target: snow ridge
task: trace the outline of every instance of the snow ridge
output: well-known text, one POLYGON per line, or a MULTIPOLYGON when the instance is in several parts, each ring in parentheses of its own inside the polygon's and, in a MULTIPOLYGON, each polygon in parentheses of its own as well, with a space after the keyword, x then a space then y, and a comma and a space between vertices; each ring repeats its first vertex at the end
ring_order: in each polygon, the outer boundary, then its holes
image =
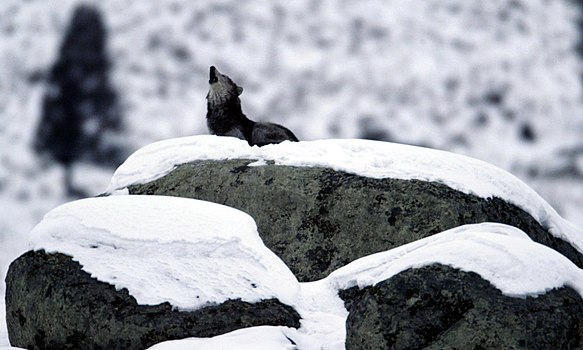
POLYGON ((63 205, 48 213, 40 224, 31 231, 31 249, 63 253, 71 256, 82 265, 84 270, 99 280, 114 285, 118 289, 127 288, 140 304, 156 305, 167 301, 178 309, 191 310, 237 298, 250 302, 255 302, 276 297, 284 303, 292 303, 299 289, 296 278, 276 255, 264 246, 258 235, 255 223, 251 217, 240 211, 217 204, 181 198, 148 196, 115 196, 80 200, 63 205))

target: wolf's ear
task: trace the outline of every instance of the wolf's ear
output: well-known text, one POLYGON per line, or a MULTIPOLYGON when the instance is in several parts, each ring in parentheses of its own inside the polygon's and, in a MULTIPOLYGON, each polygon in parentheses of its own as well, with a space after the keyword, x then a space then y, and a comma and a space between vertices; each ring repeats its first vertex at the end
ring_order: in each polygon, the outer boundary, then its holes
POLYGON ((243 91, 243 88, 241 86, 237 86, 237 91, 238 95, 241 95, 243 91))

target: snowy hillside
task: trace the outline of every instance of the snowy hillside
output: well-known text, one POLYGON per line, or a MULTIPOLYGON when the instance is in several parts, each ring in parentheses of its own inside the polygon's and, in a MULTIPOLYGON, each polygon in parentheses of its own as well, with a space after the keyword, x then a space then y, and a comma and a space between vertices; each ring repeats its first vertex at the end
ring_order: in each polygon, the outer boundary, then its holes
MULTIPOLYGON (((173 137, 206 134, 205 119, 208 66, 215 65, 246 89, 242 96, 244 112, 252 119, 282 122, 302 140, 354 137, 380 139, 453 151, 482 159, 513 173, 541 194, 562 216, 583 227, 583 168, 581 62, 574 48, 581 41, 577 26, 581 8, 566 0, 517 0, 513 1, 421 0, 388 2, 368 0, 351 3, 335 0, 194 2, 185 0, 145 1, 133 0, 123 1, 105 0, 91 2, 100 10, 108 32, 107 47, 112 66, 110 81, 118 91, 127 133, 124 137, 129 153, 151 142, 173 137)), ((50 71, 78 0, 40 1, 2 0, 0 6, 0 208, 0 276, 4 275, 8 263, 25 249, 27 234, 49 210, 69 200, 62 185, 64 173, 60 166, 43 160, 31 150, 50 71)), ((76 163, 73 179, 91 194, 103 193, 114 170, 76 163)), ((2 277, 0 295, 5 291, 2 277)))

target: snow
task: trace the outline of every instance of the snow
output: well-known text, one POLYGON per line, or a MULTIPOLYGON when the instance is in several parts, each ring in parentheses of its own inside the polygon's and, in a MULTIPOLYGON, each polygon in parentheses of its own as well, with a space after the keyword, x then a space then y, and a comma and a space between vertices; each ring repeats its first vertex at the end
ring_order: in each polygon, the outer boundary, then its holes
POLYGON ((296 278, 278 257, 263 245, 252 218, 243 212, 217 204, 174 197, 136 196, 113 196, 80 200, 63 205, 49 212, 40 224, 32 230, 30 240, 30 249, 64 253, 71 256, 82 265, 83 269, 99 280, 114 285, 118 289, 127 288, 140 304, 152 305, 168 302, 178 309, 191 310, 237 298, 250 302, 273 298, 277 298, 284 303, 291 303, 298 291, 296 278))
POLYGON ((325 167, 373 178, 392 178, 408 180, 413 179, 438 182, 465 193, 472 194, 484 198, 498 197, 518 206, 524 210, 554 235, 571 243, 583 253, 583 232, 557 214, 555 210, 533 190, 523 182, 506 171, 485 162, 465 156, 443 151, 393 143, 354 139, 289 142, 261 147, 251 147, 244 141, 233 138, 204 135, 160 141, 149 145, 135 152, 115 171, 107 191, 111 192, 123 189, 132 184, 146 183, 164 176, 178 165, 198 160, 249 159, 251 166, 261 166, 270 162, 280 165, 307 167, 325 167))
POLYGON ((234 349, 243 350, 290 350, 297 349, 286 336, 284 327, 261 326, 237 330, 226 334, 210 338, 191 338, 180 340, 167 341, 148 348, 150 350, 189 350, 193 349, 202 350, 234 349))
POLYGON ((287 332, 288 337, 294 340, 299 349, 344 349, 344 342, 346 338, 346 329, 345 325, 348 314, 343 302, 338 296, 338 290, 331 284, 323 280, 320 281, 300 283, 301 291, 294 306, 302 318, 300 329, 290 329, 287 332))
POLYGON ((566 258, 551 248, 534 242, 523 232, 516 228, 496 223, 486 223, 462 226, 383 252, 367 256, 352 262, 319 281, 299 283, 282 261, 266 248, 258 235, 254 221, 241 211, 213 203, 177 197, 120 195, 81 200, 65 204, 49 212, 31 233, 31 249, 68 254, 81 264, 83 269, 99 280, 112 284, 118 289, 125 288, 142 304, 169 303, 178 309, 191 310, 237 298, 251 302, 274 298, 295 308, 302 318, 300 328, 274 327, 253 327, 210 338, 192 338, 161 343, 151 349, 221 348, 294 349, 293 344, 302 349, 344 349, 346 311, 337 291, 357 286, 361 288, 377 284, 405 270, 438 263, 477 273, 509 297, 537 296, 553 288, 572 287, 583 296, 583 271, 566 258))

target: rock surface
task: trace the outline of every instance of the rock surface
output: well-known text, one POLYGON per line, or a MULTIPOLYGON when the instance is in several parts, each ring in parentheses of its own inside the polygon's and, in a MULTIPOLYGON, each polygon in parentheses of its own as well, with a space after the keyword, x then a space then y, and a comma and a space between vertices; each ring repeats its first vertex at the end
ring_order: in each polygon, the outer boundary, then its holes
POLYGON ((570 288, 555 289, 535 298, 529 297, 524 299, 507 297, 477 274, 464 272, 447 266, 435 264, 427 267, 407 270, 373 287, 368 287, 361 290, 356 287, 340 292, 348 311, 346 349, 547 349, 574 349, 583 347, 583 301, 578 293, 570 288))
POLYGON ((462 225, 489 221, 507 224, 520 228, 535 241, 546 245, 562 253, 578 266, 583 268, 583 256, 568 243, 552 235, 523 210, 498 198, 485 199, 457 191, 438 183, 415 180, 377 179, 359 176, 326 168, 281 166, 277 165, 248 166, 251 160, 237 159, 220 161, 204 160, 181 165, 165 176, 149 183, 129 186, 130 194, 178 196, 206 200, 239 209, 251 215, 255 219, 263 242, 285 262, 300 281, 311 281, 323 278, 336 269, 358 258, 389 249, 462 225))
POLYGON ((296 311, 274 299, 266 300, 254 304, 235 300, 189 312, 175 310, 167 303, 156 305, 139 305, 126 289, 116 291, 114 287, 93 278, 68 256, 60 253, 48 254, 43 251, 30 252, 21 256, 11 264, 6 280, 6 312, 10 341, 13 346, 32 349, 56 348, 61 349, 143 349, 163 341, 194 336, 209 337, 246 327, 261 325, 277 325, 299 327, 299 316, 296 311))

